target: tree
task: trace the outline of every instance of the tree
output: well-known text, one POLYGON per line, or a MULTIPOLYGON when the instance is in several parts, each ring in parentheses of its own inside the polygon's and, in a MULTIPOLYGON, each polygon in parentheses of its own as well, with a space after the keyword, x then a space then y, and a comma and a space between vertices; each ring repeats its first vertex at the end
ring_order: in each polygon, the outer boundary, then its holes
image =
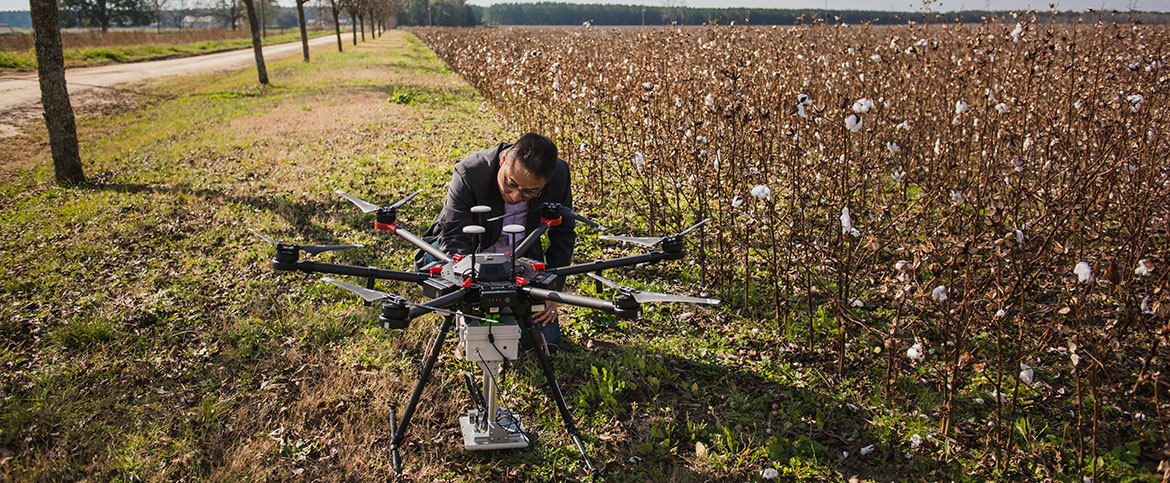
POLYGON ((48 131, 56 181, 63 185, 77 185, 85 183, 80 157, 74 114, 69 99, 65 76, 62 45, 59 27, 58 5, 56 0, 30 0, 31 18, 34 30, 39 82, 46 126, 48 131))
POLYGON ((260 84, 264 85, 268 84, 268 79, 262 51, 262 46, 260 38, 260 31, 257 19, 256 9, 252 0, 242 0, 245 6, 251 31, 253 48, 258 72, 258 77, 260 84))
POLYGON ((144 25, 150 22, 152 6, 141 0, 62 0, 61 6, 61 25, 68 27, 99 27, 104 34, 112 24, 121 25, 144 25))
POLYGON ((296 0, 296 5, 301 36, 303 55, 303 62, 309 62, 310 58, 307 36, 306 24, 304 10, 304 6, 307 0, 296 0))
POLYGON ((233 30, 236 30, 238 26, 238 21, 242 13, 242 6, 240 0, 215 0, 211 9, 216 17, 220 18, 223 23, 224 27, 229 27, 233 30))
POLYGON ((328 3, 322 5, 323 9, 326 5, 329 7, 335 29, 338 51, 343 53, 343 45, 339 20, 339 17, 341 9, 340 0, 324 0, 328 3))

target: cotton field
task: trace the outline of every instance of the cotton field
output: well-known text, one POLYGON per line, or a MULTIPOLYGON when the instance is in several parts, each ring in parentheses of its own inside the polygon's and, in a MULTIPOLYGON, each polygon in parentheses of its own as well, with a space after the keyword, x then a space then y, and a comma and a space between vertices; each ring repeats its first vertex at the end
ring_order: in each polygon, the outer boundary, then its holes
POLYGON ((693 242, 704 283, 745 316, 767 319, 786 342, 831 352, 838 374, 855 365, 880 368, 872 389, 891 398, 925 381, 939 408, 928 424, 942 455, 971 446, 988 448, 996 467, 1039 454, 1062 461, 1041 463, 1052 474, 1096 475, 1105 455, 1157 417, 1135 467, 1157 467, 1158 451, 1166 451, 1170 297, 1170 105, 1170 28, 1140 25, 1050 25, 1024 16, 978 25, 732 27, 420 29, 413 31, 506 115, 515 131, 541 131, 555 138, 572 167, 581 206, 605 211, 622 230, 639 235, 672 233, 708 216, 713 220, 693 242), (1043 421, 1048 452, 1038 452, 1028 438, 1043 421), (985 412, 987 421, 964 421, 956 415, 967 406, 985 412))

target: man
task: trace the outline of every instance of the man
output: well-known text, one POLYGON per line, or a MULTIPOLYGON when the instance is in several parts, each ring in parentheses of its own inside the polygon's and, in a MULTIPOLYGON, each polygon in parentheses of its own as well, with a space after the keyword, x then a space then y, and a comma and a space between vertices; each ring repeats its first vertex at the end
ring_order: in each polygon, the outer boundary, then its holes
MULTIPOLYGON (((507 252, 540 225, 541 209, 530 210, 546 202, 555 202, 568 207, 573 206, 568 164, 557 156, 557 148, 551 140, 539 134, 527 133, 514 144, 504 142, 495 147, 474 153, 455 165, 444 206, 437 219, 423 235, 424 240, 436 244, 444 252, 450 254, 468 254, 472 252, 473 237, 461 233, 464 226, 476 224, 477 217, 471 213, 471 207, 478 205, 490 206, 491 210, 482 219, 510 214, 500 222, 485 223, 486 232, 480 237, 480 244, 474 251, 501 253, 507 252), (502 232, 502 227, 510 223, 525 226, 525 233, 513 236, 502 232)), ((575 242, 574 219, 565 216, 559 225, 552 227, 546 232, 549 239, 547 251, 542 250, 540 243, 535 244, 528 252, 516 255, 544 261, 549 268, 570 265, 575 242)), ((555 302, 545 302, 545 309, 532 317, 552 351, 561 340, 555 302)), ((416 264, 420 267, 435 260, 421 251, 416 257, 416 264)), ((522 333, 521 343, 525 347, 533 346, 526 333, 522 333)))

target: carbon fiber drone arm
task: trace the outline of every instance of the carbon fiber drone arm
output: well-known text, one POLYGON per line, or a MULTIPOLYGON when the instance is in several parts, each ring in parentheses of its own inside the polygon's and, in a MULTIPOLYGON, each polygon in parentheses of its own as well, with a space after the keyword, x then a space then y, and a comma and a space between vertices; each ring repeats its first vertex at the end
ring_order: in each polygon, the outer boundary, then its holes
POLYGON ((597 271, 613 268, 649 263, 654 263, 664 259, 676 259, 682 256, 678 253, 668 253, 660 251, 606 260, 601 260, 562 267, 546 269, 546 272, 561 276, 571 275, 597 271))
POLYGON ((443 309, 454 304, 461 302, 468 296, 468 289, 460 289, 456 291, 436 298, 424 304, 412 304, 409 313, 409 319, 414 319, 435 311, 434 309, 443 309))
POLYGON ((533 287, 527 286, 520 289, 527 295, 532 298, 545 301, 549 301, 579 306, 602 311, 611 314, 615 314, 615 306, 613 302, 591 297, 577 295, 533 287))
POLYGON ((296 261, 295 270, 311 273, 322 273, 388 280, 402 281, 416 283, 420 283, 429 278, 426 274, 356 266, 325 263, 309 261, 296 261))

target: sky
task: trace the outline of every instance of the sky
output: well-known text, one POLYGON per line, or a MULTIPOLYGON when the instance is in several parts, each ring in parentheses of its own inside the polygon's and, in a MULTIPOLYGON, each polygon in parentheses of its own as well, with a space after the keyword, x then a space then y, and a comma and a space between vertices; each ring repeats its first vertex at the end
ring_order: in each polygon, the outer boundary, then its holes
MULTIPOLYGON (((689 7, 704 8, 744 7, 751 8, 825 8, 847 10, 863 10, 921 11, 922 0, 712 0, 554 0, 569 3, 600 3, 660 6, 668 3, 674 5, 682 4, 689 7)), ((1025 8, 1048 11, 1048 4, 1055 1, 1058 10, 1083 11, 1088 8, 1126 10, 1131 9, 1170 12, 1170 1, 1166 0, 945 0, 940 3, 933 4, 933 10, 940 11, 971 10, 975 9, 1010 10, 1025 8)), ((29 0, 0 0, 0 10, 29 10, 29 0)), ((486 6, 495 3, 530 3, 534 0, 469 0, 468 3, 486 6)))

